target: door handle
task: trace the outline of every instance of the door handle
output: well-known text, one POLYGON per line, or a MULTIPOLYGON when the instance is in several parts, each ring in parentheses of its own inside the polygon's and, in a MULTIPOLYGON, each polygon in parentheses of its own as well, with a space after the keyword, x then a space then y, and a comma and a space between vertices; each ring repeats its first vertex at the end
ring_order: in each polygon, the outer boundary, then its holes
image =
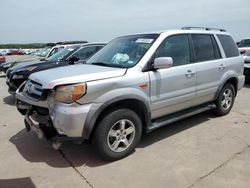
POLYGON ((187 70, 187 72, 185 74, 186 77, 191 77, 196 73, 191 70, 187 70))
POLYGON ((224 70, 226 66, 224 64, 220 64, 218 68, 220 69, 218 70, 224 70))

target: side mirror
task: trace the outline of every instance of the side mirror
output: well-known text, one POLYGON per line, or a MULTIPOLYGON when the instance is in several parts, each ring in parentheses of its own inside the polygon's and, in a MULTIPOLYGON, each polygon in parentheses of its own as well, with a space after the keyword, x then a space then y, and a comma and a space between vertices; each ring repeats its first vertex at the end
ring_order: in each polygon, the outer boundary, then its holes
POLYGON ((69 64, 71 65, 75 64, 76 61, 79 61, 79 58, 75 56, 71 56, 68 60, 69 64))
POLYGON ((246 63, 250 63, 250 56, 245 56, 243 57, 245 62, 246 63))
POLYGON ((173 66, 173 59, 170 57, 158 57, 160 58, 156 58, 154 61, 153 68, 157 70, 158 69, 164 69, 169 68, 173 66))

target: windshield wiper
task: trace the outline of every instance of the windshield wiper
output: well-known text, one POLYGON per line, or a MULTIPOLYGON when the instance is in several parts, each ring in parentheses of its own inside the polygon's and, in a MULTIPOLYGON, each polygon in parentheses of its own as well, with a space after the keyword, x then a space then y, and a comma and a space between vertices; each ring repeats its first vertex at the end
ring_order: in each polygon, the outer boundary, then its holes
POLYGON ((101 62, 95 62, 90 64, 94 65, 98 65, 103 66, 112 67, 125 68, 121 65, 117 64, 112 64, 101 62))
POLYGON ((109 64, 102 62, 95 62, 90 64, 94 65, 107 66, 109 66, 109 64))

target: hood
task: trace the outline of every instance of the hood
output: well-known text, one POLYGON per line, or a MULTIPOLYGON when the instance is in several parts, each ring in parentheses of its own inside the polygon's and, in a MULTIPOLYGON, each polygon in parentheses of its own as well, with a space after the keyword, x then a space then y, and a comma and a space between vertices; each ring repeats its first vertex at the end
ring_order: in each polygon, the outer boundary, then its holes
POLYGON ((122 76, 126 73, 126 69, 118 68, 107 67, 94 65, 80 64, 76 65, 73 65, 46 70, 31 74, 29 78, 30 79, 41 84, 42 84, 43 88, 46 89, 51 89, 58 85, 70 84, 84 82, 97 80, 115 77, 122 76))
POLYGON ((34 56, 36 57, 28 58, 26 56, 25 60, 24 58, 22 59, 18 59, 14 61, 7 61, 3 64, 1 65, 5 66, 8 65, 13 66, 14 64, 19 65, 24 65, 28 63, 28 64, 32 62, 38 62, 41 58, 34 56))
POLYGON ((28 61, 30 62, 26 62, 20 63, 10 68, 10 70, 15 71, 22 69, 25 69, 29 67, 37 66, 41 66, 43 65, 53 63, 49 61, 28 61))

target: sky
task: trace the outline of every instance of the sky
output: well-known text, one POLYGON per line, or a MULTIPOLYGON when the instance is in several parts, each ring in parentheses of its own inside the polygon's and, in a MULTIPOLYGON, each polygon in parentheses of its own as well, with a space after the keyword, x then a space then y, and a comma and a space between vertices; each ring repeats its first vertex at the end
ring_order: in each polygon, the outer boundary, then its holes
POLYGON ((223 28, 230 32, 235 40, 238 41, 243 38, 250 37, 250 7, 249 0, 153 0, 129 0, 125 1, 115 0, 0 0, 0 43, 23 43, 52 42, 72 40, 103 41, 109 41, 114 38, 123 35, 143 32, 164 30, 169 29, 178 29, 184 26, 199 26, 223 28))

